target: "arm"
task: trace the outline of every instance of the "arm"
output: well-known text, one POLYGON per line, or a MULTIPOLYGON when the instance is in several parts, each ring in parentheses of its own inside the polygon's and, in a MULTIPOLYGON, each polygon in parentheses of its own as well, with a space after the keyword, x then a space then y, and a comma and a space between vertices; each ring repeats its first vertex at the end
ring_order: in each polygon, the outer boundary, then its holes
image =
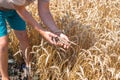
POLYGON ((50 32, 43 30, 42 28, 32 16, 25 8, 24 6, 18 6, 14 5, 14 7, 17 12, 21 17, 23 19, 28 23, 34 27, 44 38, 52 44, 56 45, 56 43, 52 41, 52 37, 56 37, 58 36, 50 32))
MULTIPOLYGON (((56 24, 55 23, 53 18, 50 12, 49 7, 49 1, 43 0, 38 0, 38 9, 39 15, 41 18, 41 19, 46 26, 54 33, 62 38, 66 41, 69 41, 68 37, 66 35, 62 34, 61 30, 58 29, 56 24)), ((63 46, 64 48, 68 48, 69 46, 69 44, 57 43, 59 45, 63 46)))
POLYGON ((39 32, 42 34, 43 33, 43 29, 42 28, 37 22, 31 15, 25 8, 24 6, 15 6, 14 4, 14 7, 19 15, 21 16, 23 20, 24 20, 31 25, 39 32))
POLYGON ((39 15, 41 18, 41 19, 46 26, 54 33, 58 35, 60 35, 61 31, 57 28, 57 26, 54 21, 49 9, 49 1, 39 0, 38 1, 38 7, 39 15))

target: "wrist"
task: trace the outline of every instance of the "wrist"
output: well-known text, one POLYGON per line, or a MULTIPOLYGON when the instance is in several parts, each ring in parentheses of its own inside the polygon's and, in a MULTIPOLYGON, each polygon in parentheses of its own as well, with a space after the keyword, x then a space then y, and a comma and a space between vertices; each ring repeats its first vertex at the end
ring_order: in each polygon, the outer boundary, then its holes
POLYGON ((57 30, 53 32, 55 34, 59 36, 60 36, 61 33, 64 33, 60 30, 57 30))
POLYGON ((45 33, 45 30, 42 28, 41 28, 37 31, 42 35, 46 34, 45 33))

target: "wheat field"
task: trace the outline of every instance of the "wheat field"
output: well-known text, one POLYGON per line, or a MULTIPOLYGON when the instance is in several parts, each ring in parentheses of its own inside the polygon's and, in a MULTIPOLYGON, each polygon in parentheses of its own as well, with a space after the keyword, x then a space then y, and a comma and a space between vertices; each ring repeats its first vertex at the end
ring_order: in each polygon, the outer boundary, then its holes
MULTIPOLYGON (((31 54, 33 55, 32 62, 32 72, 33 74, 37 74, 39 76, 39 80, 120 80, 120 0, 51 0, 50 5, 50 9, 55 21, 59 28, 60 29, 68 36, 71 41, 77 44, 78 45, 71 44, 70 48, 67 50, 60 47, 58 47, 51 45, 45 40, 41 37, 41 35, 37 32, 29 25, 27 27, 28 34, 32 48, 31 54)), ((10 51, 14 54, 19 51, 19 44, 13 32, 11 31, 9 35, 10 41, 9 47, 10 51)), ((39 23, 45 28, 46 28, 43 24, 39 18, 37 10, 37 2, 33 3, 35 4, 30 4, 27 8, 39 23)), ((19 59, 18 55, 16 59, 19 59)))

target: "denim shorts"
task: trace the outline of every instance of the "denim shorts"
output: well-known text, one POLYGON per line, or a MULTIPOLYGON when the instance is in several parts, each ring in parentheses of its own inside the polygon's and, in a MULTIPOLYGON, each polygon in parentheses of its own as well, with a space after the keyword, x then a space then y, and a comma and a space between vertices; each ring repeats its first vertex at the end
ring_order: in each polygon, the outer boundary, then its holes
POLYGON ((8 23, 12 29, 21 31, 26 30, 26 24, 24 20, 19 16, 15 10, 5 10, 7 11, 0 10, 0 37, 4 36, 8 34, 7 31, 7 27, 6 22, 8 22, 8 23))

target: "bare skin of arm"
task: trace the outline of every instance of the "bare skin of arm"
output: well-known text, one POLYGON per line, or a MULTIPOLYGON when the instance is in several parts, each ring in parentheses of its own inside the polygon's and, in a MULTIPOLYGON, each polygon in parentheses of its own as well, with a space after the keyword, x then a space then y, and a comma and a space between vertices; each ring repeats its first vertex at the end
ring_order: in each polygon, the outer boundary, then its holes
POLYGON ((66 35, 62 34, 61 33, 61 32, 57 27, 49 10, 49 2, 42 0, 38 0, 38 9, 40 17, 44 23, 53 33, 52 33, 48 31, 46 31, 43 29, 42 28, 32 16, 25 8, 25 6, 18 6, 14 5, 14 7, 17 12, 24 20, 35 28, 46 40, 52 44, 60 46, 64 46, 62 47, 67 48, 70 46, 62 43, 58 43, 52 40, 53 37, 55 37, 59 36, 64 39, 64 40, 69 41, 68 37, 66 35), (54 33, 56 34, 53 34, 54 33))
POLYGON ((38 1, 38 7, 39 15, 44 24, 54 33, 57 33, 58 32, 59 34, 60 30, 56 27, 58 26, 56 25, 52 16, 49 9, 49 1, 39 0, 38 1))
MULTIPOLYGON (((67 41, 69 41, 68 37, 62 33, 61 34, 61 30, 58 29, 56 24, 55 23, 55 22, 50 12, 49 7, 49 1, 39 0, 38 1, 38 9, 39 15, 44 24, 54 33, 62 38, 67 41)), ((69 45, 68 45, 61 43, 56 43, 59 45, 64 47, 65 48, 69 48, 69 45)))
POLYGON ((35 28, 46 40, 52 44, 56 45, 56 43, 52 41, 51 37, 52 39, 52 37, 56 37, 58 36, 48 31, 46 31, 43 29, 42 28, 32 16, 25 8, 24 6, 14 6, 14 7, 17 12, 24 20, 35 28))

